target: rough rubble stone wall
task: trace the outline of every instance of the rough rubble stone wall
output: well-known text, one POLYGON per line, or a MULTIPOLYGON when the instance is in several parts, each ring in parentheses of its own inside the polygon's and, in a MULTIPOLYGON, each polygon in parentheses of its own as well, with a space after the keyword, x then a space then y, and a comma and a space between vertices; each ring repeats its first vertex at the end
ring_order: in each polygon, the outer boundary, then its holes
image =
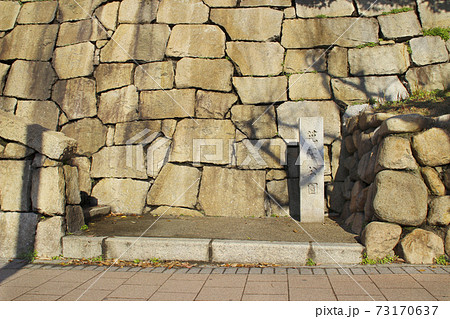
MULTIPOLYGON (((311 5, 309 1, 269 0, 129 0, 117 1, 95 0, 61 0, 28 2, 0 1, 0 109, 52 130, 60 131, 79 142, 76 156, 69 164, 77 167, 83 203, 110 205, 114 213, 141 214, 146 211, 201 216, 245 216, 298 215, 298 170, 295 164, 297 149, 289 146, 297 141, 297 119, 302 116, 323 116, 325 125, 326 163, 326 183, 344 181, 346 169, 339 165, 342 151, 341 116, 348 104, 366 102, 369 98, 394 100, 407 96, 412 88, 443 89, 449 86, 448 43, 437 37, 422 37, 422 27, 450 26, 447 1, 378 1, 376 6, 369 8, 368 1, 335 0, 311 5), (411 7, 413 11, 386 15, 381 14, 402 7, 411 7)), ((339 212, 341 207, 328 207, 339 212)))
MULTIPOLYGON (((385 113, 376 113, 367 110, 351 118, 345 124, 344 144, 349 156, 342 161, 350 173, 343 182, 334 182, 331 191, 331 200, 336 208, 342 211, 341 218, 346 226, 361 237, 369 258, 376 259, 392 255, 394 251, 410 263, 421 264, 434 263, 434 259, 450 252, 449 240, 450 233, 450 114, 432 118, 417 114, 397 115, 385 113)), ((358 109, 362 106, 354 106, 350 108, 358 109)), ((367 105, 361 107, 371 108, 367 105)))

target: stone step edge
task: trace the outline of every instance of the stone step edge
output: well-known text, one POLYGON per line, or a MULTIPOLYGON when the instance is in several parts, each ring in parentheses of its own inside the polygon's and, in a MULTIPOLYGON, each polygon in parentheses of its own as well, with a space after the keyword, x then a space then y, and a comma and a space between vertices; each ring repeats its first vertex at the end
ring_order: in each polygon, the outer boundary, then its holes
POLYGON ((98 237, 76 236, 64 236, 63 241, 63 256, 69 258, 93 258, 101 256, 107 259, 136 260, 134 259, 146 260, 157 258, 164 260, 173 260, 197 262, 224 263, 264 263, 288 266, 295 266, 304 265, 309 257, 316 263, 323 265, 341 265, 357 264, 361 262, 364 246, 357 243, 322 243, 267 241, 210 239, 140 237, 98 237))

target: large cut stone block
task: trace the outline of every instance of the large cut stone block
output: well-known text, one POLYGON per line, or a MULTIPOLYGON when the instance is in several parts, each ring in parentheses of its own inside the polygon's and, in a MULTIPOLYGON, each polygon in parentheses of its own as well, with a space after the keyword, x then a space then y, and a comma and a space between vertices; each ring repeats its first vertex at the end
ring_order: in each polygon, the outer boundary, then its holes
POLYGON ((101 62, 125 62, 131 60, 137 60, 150 62, 153 61, 159 61, 163 59, 166 48, 167 41, 169 37, 170 31, 169 26, 162 24, 120 24, 111 39, 106 46, 102 48, 100 56, 101 62))
POLYGON ((269 77, 265 78, 259 77, 233 77, 233 83, 243 104, 248 104, 272 103, 274 102, 287 101, 287 78, 283 76, 278 77, 269 77))
POLYGON ((130 63, 102 63, 95 69, 94 76, 96 80, 97 88, 97 92, 101 92, 112 89, 119 88, 133 84, 133 73, 135 68, 134 64, 130 63))
POLYGON ((404 7, 415 8, 416 5, 415 0, 391 1, 380 1, 374 2, 370 0, 356 0, 356 3, 359 14, 365 16, 377 16, 386 13, 390 12, 395 9, 400 9, 404 7))
POLYGON ((59 109, 55 103, 51 101, 19 101, 17 106, 16 115, 20 117, 25 119, 26 121, 38 124, 50 130, 56 130, 58 125, 58 121, 60 112, 59 109))
POLYGON ((382 15, 377 18, 379 22, 382 34, 387 39, 394 39, 422 35, 422 29, 419 21, 414 11, 410 11, 408 12, 403 12, 396 14, 382 15))
POLYGON ((375 185, 373 207, 375 211, 375 215, 382 221, 390 222, 408 226, 416 226, 420 225, 425 221, 427 214, 427 205, 428 193, 427 188, 421 178, 406 172, 386 170, 378 173, 375 179, 375 185))
POLYGON ((289 143, 299 141, 297 125, 298 119, 301 117, 324 117, 324 144, 331 144, 336 139, 340 137, 340 113, 338 105, 331 101, 320 101, 316 102, 310 101, 301 101, 299 102, 288 102, 284 103, 277 108, 278 118, 278 126, 279 134, 283 139, 289 143))
POLYGON ((18 25, 9 33, 4 37, 0 39, 0 60, 8 60, 19 59, 30 60, 47 61, 51 59, 55 43, 58 30, 58 25, 55 24, 51 25, 18 25))
POLYGON ((435 262, 435 258, 442 256, 444 253, 444 244, 442 239, 437 235, 429 231, 421 229, 416 229, 407 235, 401 240, 400 245, 403 253, 403 257, 406 262, 413 264, 431 264, 435 262))
MULTIPOLYGON (((99 7, 95 10, 95 16, 100 22, 104 27, 110 30, 115 30, 117 26, 118 18, 118 12, 121 2, 111 2, 106 4, 99 7)), ((128 19, 130 12, 135 18, 139 19, 139 17, 136 17, 135 12, 131 11, 126 11, 126 15, 128 19)), ((133 4, 136 2, 132 1, 130 2, 133 4)))
POLYGON ((31 213, 0 212, 0 258, 23 258, 27 255, 33 252, 34 241, 35 239, 36 226, 38 222, 39 215, 31 213))
POLYGON ((432 195, 440 196, 444 196, 446 193, 445 186, 439 175, 439 173, 432 167, 422 167, 421 172, 422 176, 432 195))
POLYGON ((229 110, 233 104, 237 102, 237 96, 232 93, 224 93, 205 91, 198 90, 196 94, 196 100, 195 113, 196 117, 201 118, 205 118, 224 119, 229 110))
POLYGON ((165 61, 163 62, 156 62, 144 64, 137 67, 135 71, 134 78, 134 83, 138 90, 151 90, 172 89, 174 84, 174 69, 172 61, 165 61))
POLYGON ((157 17, 157 23, 178 24, 201 23, 207 22, 209 15, 209 8, 200 0, 162 0, 159 6, 157 17))
POLYGON ((196 168, 171 164, 169 163, 164 166, 151 188, 147 198, 147 203, 153 206, 164 205, 181 207, 194 208, 197 202, 197 196, 200 182, 201 172, 196 168))
POLYGON ((304 74, 294 74, 289 77, 289 98, 292 100, 301 100, 299 99, 316 100, 331 99, 330 76, 324 73, 306 73, 304 74))
POLYGON ((78 0, 75 2, 72 0, 60 0, 58 8, 58 19, 60 22, 67 21, 71 21, 87 19, 91 18, 94 9, 98 7, 105 0, 78 0))
POLYGON ((378 24, 376 19, 344 18, 335 18, 333 19, 288 19, 283 22, 283 33, 281 43, 285 48, 311 48, 319 46, 332 45, 336 45, 346 47, 354 47, 369 42, 378 42, 378 24))
POLYGON ((10 68, 11 67, 7 64, 0 63, 0 95, 3 91, 3 89, 6 82, 7 76, 7 74, 10 68))
POLYGON ((342 0, 330 1, 330 3, 311 0, 301 1, 295 0, 297 16, 301 18, 313 18, 322 15, 329 17, 351 16, 355 10, 352 0, 342 0))
POLYGON ((93 155, 92 160, 91 173, 91 177, 96 178, 100 178, 109 177, 145 179, 147 178, 144 156, 143 145, 128 145, 126 146, 119 146, 105 147, 93 155))
POLYGON ((65 181, 63 169, 62 167, 45 167, 34 170, 32 176, 32 180, 31 195, 33 210, 45 215, 64 215, 65 211, 66 198, 65 189, 65 181))
POLYGON ((436 27, 450 27, 450 3, 445 0, 417 0, 418 5, 418 9, 423 28, 428 29, 436 27))
POLYGON ((0 111, 0 127, 3 127, 0 131, 0 137, 23 144, 53 159, 59 160, 70 156, 76 150, 76 141, 59 132, 50 131, 39 125, 33 124, 11 114, 6 112, 0 111))
POLYGON ((372 222, 367 225, 362 234, 362 241, 365 246, 366 253, 368 258, 376 260, 377 259, 382 259, 387 256, 391 256, 394 254, 393 250, 399 241, 402 230, 401 226, 395 224, 380 222, 372 222))
POLYGON ((273 42, 227 42, 227 54, 237 65, 242 75, 257 75, 261 76, 270 75, 279 75, 282 71, 282 66, 284 55, 284 48, 279 43, 273 42))
POLYGON ((232 90, 231 80, 234 70, 232 63, 225 59, 205 59, 183 58, 177 64, 175 80, 177 88, 184 88, 195 87, 207 90, 212 90, 228 92, 232 90), (208 74, 207 78, 204 74, 208 74))
POLYGON ((150 146, 147 150, 147 174, 149 177, 156 178, 164 165, 168 162, 172 141, 171 139, 164 137, 158 137, 150 146))
POLYGON ((286 163, 286 143, 281 139, 267 139, 251 140, 245 139, 241 142, 237 143, 235 147, 236 157, 236 162, 239 167, 245 169, 283 168, 286 163))
POLYGON ((104 27, 100 25, 98 21, 91 19, 74 22, 68 22, 61 24, 56 44, 58 47, 88 42, 90 41, 93 42, 101 40, 105 40, 110 37, 104 27))
POLYGON ((269 41, 274 39, 280 35, 281 29, 281 24, 283 17, 283 12, 268 8, 241 8, 237 9, 211 9, 211 13, 210 17, 211 21, 223 27, 231 38, 233 40, 269 41))
POLYGON ((53 86, 52 99, 54 101, 59 105, 69 120, 79 119, 87 117, 92 117, 97 115, 97 107, 96 105, 97 101, 95 91, 95 81, 87 78, 77 78, 75 79, 59 81, 53 86))
POLYGON ((412 154, 411 148, 409 140, 401 137, 393 136, 387 136, 382 142, 378 150, 377 158, 376 163, 375 172, 385 169, 399 169, 414 170, 418 168, 418 166, 412 154))
POLYGON ((265 176, 265 171, 248 171, 207 166, 209 167, 204 167, 199 196, 199 203, 207 216, 217 216, 240 217, 250 216, 261 217, 265 215, 264 202, 265 176))
POLYGON ((326 57, 325 51, 320 49, 312 49, 302 50, 290 49, 292 50, 287 50, 284 62, 284 72, 289 73, 312 72, 316 71, 318 72, 322 71, 326 71, 327 66, 326 57))
POLYGON ((127 215, 139 215, 143 213, 148 190, 150 186, 148 182, 128 179, 118 179, 108 178, 106 179, 102 179, 99 183, 95 185, 92 191, 92 197, 97 200, 98 205, 106 205, 111 207, 111 212, 116 213, 121 213, 127 215))
POLYGON ((56 216, 49 218, 41 219, 37 225, 34 249, 39 257, 44 257, 49 258, 58 256, 62 255, 62 238, 65 234, 65 224, 64 217, 56 216))
POLYGON ((210 7, 235 7, 237 4, 237 0, 203 0, 204 3, 210 7))
POLYGON ((176 131, 173 137, 173 148, 169 161, 176 162, 214 163, 217 164, 227 164, 231 163, 232 150, 231 149, 231 144, 235 136, 235 128, 231 121, 227 120, 199 119, 185 119, 178 122, 176 131))
POLYGON ((140 92, 140 119, 159 119, 170 118, 193 117, 195 112, 195 90, 191 89, 185 89, 181 90, 176 89, 164 91, 162 90, 148 91, 140 92))
POLYGON ((445 165, 450 163, 450 135, 449 131, 439 128, 433 128, 426 131, 413 136, 412 143, 413 150, 419 163, 425 166, 440 166, 445 165))
POLYGON ((329 51, 328 56, 328 72, 331 76, 338 77, 348 77, 348 50, 344 48, 338 47, 334 47, 329 51))
POLYGON ((448 54, 446 46, 444 41, 441 37, 437 36, 428 36, 424 37, 416 38, 410 40, 410 45, 412 52, 411 58, 414 63, 419 66, 436 63, 444 62, 448 62, 448 54))
POLYGON ((249 139, 258 139, 271 138, 276 136, 277 132, 275 108, 273 106, 257 105, 259 106, 251 105, 234 105, 231 111, 231 117, 233 122, 239 130, 241 130, 249 139))
POLYGON ((63 246, 63 256, 69 258, 93 258, 98 257, 103 255, 102 244, 106 237, 98 237, 76 236, 67 236, 62 238, 63 246))
POLYGON ((287 7, 291 6, 291 1, 289 0, 241 0, 240 5, 242 7, 258 7, 262 6, 279 7, 287 7))
POLYGON ((30 188, 31 184, 30 180, 31 176, 31 161, 10 161, 0 161, 0 206, 2 211, 30 211, 30 188))
POLYGON ((90 160, 86 157, 74 157, 70 159, 69 164, 77 167, 78 171, 78 183, 80 191, 81 197, 82 195, 83 200, 91 194, 92 185, 92 181, 90 177, 90 170, 91 164, 90 160))
POLYGON ((137 23, 141 24, 146 23, 150 23, 155 20, 160 0, 125 0, 120 3, 120 6, 118 20, 119 23, 137 23))
POLYGON ((25 99, 45 100, 50 97, 51 87, 56 79, 56 75, 52 68, 50 63, 46 62, 27 61, 19 60, 14 62, 11 67, 7 81, 4 90, 4 95, 25 99), (39 86, 35 84, 39 82, 39 86))
POLYGON ((138 93, 134 84, 126 87, 119 89, 102 93, 100 97, 98 109, 98 116, 104 124, 111 123, 109 124, 132 121, 138 119, 138 93))
POLYGON ((225 42, 226 38, 224 33, 218 26, 212 25, 176 25, 172 30, 167 47, 166 54, 167 56, 180 57, 193 57, 216 58, 220 58, 224 56, 225 42))
POLYGON ((81 155, 90 156, 98 151, 102 147, 105 145, 106 141, 107 128, 96 118, 86 118, 79 121, 71 122, 63 127, 61 131, 63 133, 69 137, 75 139, 77 142, 78 147, 77 150, 77 154, 81 155))
POLYGON ((54 1, 44 1, 40 2, 30 2, 24 3, 21 10, 17 20, 18 24, 47 24, 52 22, 55 18, 56 14, 56 10, 58 6, 58 2, 54 1))
POLYGON ((123 123, 118 123, 115 130, 114 135, 114 145, 137 144, 141 144, 148 145, 156 138, 158 133, 161 129, 161 121, 156 120, 154 121, 142 121, 123 123))
POLYGON ((66 211, 65 215, 67 230, 70 233, 72 233, 80 231, 83 225, 85 225, 84 216, 83 210, 81 206, 75 205, 67 205, 66 207, 66 211))
POLYGON ((13 29, 15 25, 17 17, 18 17, 21 7, 19 3, 10 1, 11 2, 2 1, 0 4, 0 31, 7 31, 13 29))
POLYGON ((88 76, 92 74, 94 68, 93 64, 94 60, 94 56, 95 46, 89 42, 81 43, 58 48, 55 49, 53 59, 53 65, 59 78, 64 79, 86 76, 88 76))
POLYGON ((420 89, 428 91, 437 90, 447 90, 450 86, 450 63, 444 63, 442 64, 431 65, 420 67, 414 68, 410 68, 406 74, 406 79, 410 86, 413 91, 420 89))
POLYGON ((434 197, 430 203, 430 209, 427 220, 430 225, 435 225, 445 227, 450 224, 450 196, 442 196, 438 197, 434 197))
POLYGON ((406 44, 397 44, 395 45, 385 45, 373 47, 367 47, 360 49, 350 49, 348 52, 348 56, 351 74, 359 76, 366 75, 380 75, 399 74, 403 74, 410 66, 408 50, 406 44), (384 63, 377 63, 382 59, 384 63))
POLYGON ((79 183, 78 169, 74 166, 65 165, 63 168, 64 169, 65 185, 66 202, 70 205, 80 205, 81 201, 80 191, 78 181, 79 183))

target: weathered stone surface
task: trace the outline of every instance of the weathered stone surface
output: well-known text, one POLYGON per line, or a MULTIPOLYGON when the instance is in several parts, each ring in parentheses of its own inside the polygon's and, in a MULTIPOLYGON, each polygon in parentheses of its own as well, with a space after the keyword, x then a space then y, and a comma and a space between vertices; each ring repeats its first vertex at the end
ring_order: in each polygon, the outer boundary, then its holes
POLYGON ((116 123, 132 121, 138 119, 138 93, 134 84, 126 87, 106 92, 101 94, 98 109, 98 116, 104 124, 111 123, 116 123))
POLYGON ((353 154, 357 149, 354 143, 351 135, 348 135, 344 140, 344 144, 346 148, 347 151, 351 154, 353 154))
POLYGON ((345 198, 343 198, 343 194, 344 184, 343 182, 335 182, 326 185, 326 190, 328 205, 329 209, 335 212, 342 213, 345 202, 345 198))
POLYGON ((223 31, 218 26, 212 25, 177 25, 172 29, 166 51, 166 55, 176 57, 195 57, 216 58, 220 58, 224 56, 225 44, 226 37, 223 31))
POLYGON ((417 0, 418 5, 418 9, 423 28, 428 29, 436 27, 450 27, 450 4, 445 0, 437 0, 433 1, 427 0, 417 0))
POLYGON ((374 113, 370 110, 367 110, 360 113, 359 117, 359 121, 358 123, 361 130, 366 130, 370 128, 376 128, 382 124, 382 122, 394 116, 394 114, 390 113, 374 113))
POLYGON ((239 3, 241 7, 258 7, 262 6, 281 7, 287 7, 291 6, 291 1, 289 0, 243 0, 239 3))
POLYGON ((297 16, 301 18, 311 18, 316 17, 320 15, 324 15, 328 17, 332 17, 351 16, 355 9, 351 0, 340 0, 332 1, 328 3, 323 3, 312 0, 308 0, 304 1, 295 1, 297 16))
POLYGON ((110 89, 123 87, 133 84, 133 78, 134 64, 130 63, 109 63, 105 64, 101 63, 96 69, 94 73, 94 76, 96 80, 97 88, 97 92, 102 92, 110 89))
POLYGON ((110 30, 115 30, 117 25, 118 19, 118 15, 119 5, 122 3, 118 1, 114 2, 111 2, 104 5, 96 9, 94 14, 98 19, 104 27, 110 30))
POLYGON ((439 196, 441 197, 436 197, 431 200, 429 213, 427 218, 428 224, 432 225, 441 226, 446 226, 450 224, 450 196, 439 196))
POLYGON ((212 90, 228 92, 231 91, 231 79, 234 69, 232 63, 225 59, 205 59, 183 58, 177 64, 177 70, 175 80, 177 88, 184 88, 195 87, 208 90, 212 90), (204 76, 208 73, 208 77, 204 76))
POLYGON ((424 222, 427 214, 427 200, 428 194, 426 186, 420 178, 411 174, 404 172, 386 170, 378 173, 375 179, 375 185, 373 206, 375 211, 375 214, 380 220, 408 226, 418 226, 424 222))
POLYGON ((244 133, 249 139, 258 139, 271 138, 277 135, 276 118, 275 110, 274 106, 266 106, 262 105, 258 106, 250 105, 234 105, 231 111, 231 118, 236 127, 244 133))
POLYGON ((203 217, 204 215, 196 210, 179 207, 161 206, 160 206, 155 209, 151 210, 149 213, 154 216, 168 216, 181 218, 186 217, 203 217))
POLYGON ((35 152, 34 150, 26 146, 16 143, 8 143, 4 147, 4 149, 2 145, 3 152, 0 152, 0 158, 11 159, 23 159, 27 157, 35 152))
POLYGON ((32 2, 24 3, 21 10, 17 20, 18 24, 36 24, 40 23, 45 24, 52 22, 54 20, 58 3, 54 1, 44 1, 42 2, 32 2))
POLYGON ((137 60, 150 62, 155 61, 159 61, 163 59, 170 30, 168 26, 163 24, 145 24, 141 25, 135 24, 120 24, 112 38, 105 47, 101 48, 100 61, 103 62, 125 62, 131 60, 137 60))
POLYGON ((208 166, 204 167, 199 197, 199 203, 207 216, 216 216, 241 217, 248 216, 261 217, 265 215, 264 200, 265 171, 251 171, 239 170, 208 166))
POLYGON ((106 139, 106 135, 107 129, 98 119, 94 118, 88 118, 78 121, 69 123, 62 128, 61 132, 70 137, 77 140, 78 146, 77 150, 77 154, 82 155, 90 156, 96 152, 105 145, 106 139))
POLYGON ((46 61, 50 60, 52 56, 58 30, 58 25, 18 25, 9 33, 4 37, 0 39, 0 60, 9 60, 18 59, 31 60, 46 61))
POLYGON ((63 134, 58 132, 53 132, 46 129, 39 125, 34 125, 25 121, 21 118, 5 112, 0 111, 0 126, 3 130, 0 130, 0 137, 9 140, 17 142, 32 148, 37 151, 53 159, 59 160, 69 156, 73 153, 76 147, 76 141, 67 137, 63 134))
POLYGON ((291 100, 308 99, 306 100, 327 99, 331 99, 330 76, 324 73, 306 73, 304 74, 295 74, 289 77, 289 97, 291 100))
POLYGON ((106 0, 78 0, 75 2, 72 0, 60 0, 58 10, 58 20, 62 22, 67 21, 72 21, 86 19, 90 18, 95 8, 96 8, 102 3, 106 0))
POLYGON ((90 41, 95 42, 95 41, 108 39, 109 37, 106 30, 99 24, 97 20, 88 19, 75 22, 68 22, 61 24, 56 45, 61 46, 71 45, 90 41))
POLYGON ((285 8, 283 12, 284 14, 284 18, 287 19, 292 19, 296 18, 296 12, 295 7, 287 7, 289 8, 285 8))
POLYGON ((227 42, 227 54, 237 65, 242 75, 277 75, 281 73, 283 68, 282 66, 284 55, 284 50, 279 43, 273 42, 227 42))
POLYGON ((252 140, 244 139, 243 141, 236 144, 236 163, 240 168, 247 169, 282 168, 286 163, 286 143, 281 139, 266 139, 252 140))
POLYGON ((407 12, 403 12, 396 14, 382 15, 377 18, 380 25, 381 31, 385 39, 395 39, 400 38, 417 36, 422 34, 422 29, 419 21, 414 11, 407 12))
POLYGON ((55 103, 51 101, 19 101, 17 105, 16 116, 22 117, 27 121, 33 123, 38 124, 50 130, 56 130, 58 125, 59 113, 60 113, 59 109, 55 103))
POLYGON ((428 91, 437 90, 444 90, 450 87, 450 63, 445 63, 443 64, 439 64, 426 66, 415 68, 410 68, 406 74, 406 79, 410 86, 413 91, 420 89, 428 91))
POLYGON ((416 38, 410 40, 410 45, 412 52, 411 58, 414 63, 419 66, 436 63, 444 62, 448 62, 448 52, 444 40, 437 36, 428 36, 424 37, 416 38))
POLYGON ((399 80, 397 76, 385 76, 381 77, 370 76, 366 77, 353 77, 334 79, 331 80, 334 94, 337 99, 351 105, 354 102, 365 102, 370 99, 373 98, 379 101, 395 101, 406 98, 408 94, 407 90, 399 80))
POLYGON ((385 12, 388 13, 395 9, 400 9, 404 7, 414 8, 416 4, 414 0, 405 0, 400 2, 398 1, 380 1, 375 3, 369 0, 356 0, 356 3, 359 13, 364 16, 376 16, 380 15, 385 12))
POLYGON ((310 49, 306 50, 287 50, 284 62, 284 73, 290 73, 311 72, 316 71, 320 72, 322 71, 326 71, 327 65, 326 60, 326 56, 324 50, 318 49, 310 49))
POLYGON ((226 31, 232 40, 269 41, 279 36, 281 31, 281 24, 283 17, 283 12, 268 8, 244 8, 240 9, 211 9, 210 17, 211 21, 225 28, 226 31))
POLYGON ((89 159, 86 157, 74 157, 70 159, 69 164, 78 168, 78 183, 81 195, 83 201, 91 194, 92 182, 90 176, 90 168, 91 164, 89 159))
POLYGON ((289 216, 289 200, 288 183, 287 179, 283 180, 279 180, 271 181, 267 182, 266 186, 269 199, 269 210, 268 215, 272 217, 277 216, 289 216))
POLYGON ((22 258, 26 255, 33 252, 34 241, 35 239, 36 226, 38 222, 39 214, 30 213, 2 212, 0 214, 0 258, 22 258))
POLYGON ((124 123, 118 123, 115 130, 114 137, 114 145, 137 144, 142 144, 146 145, 152 142, 156 138, 158 133, 161 129, 161 121, 155 121, 143 121, 124 123))
POLYGON ((278 120, 278 126, 279 134, 286 142, 298 142, 299 137, 298 136, 297 122, 300 117, 324 117, 324 144, 331 144, 336 139, 340 137, 340 113, 338 105, 331 101, 320 101, 316 102, 312 101, 301 101, 299 102, 288 102, 284 103, 277 108, 278 120))
POLYGON ((401 115, 394 116, 384 121, 381 125, 375 132, 372 138, 372 140, 376 141, 380 138, 389 134, 396 133, 411 133, 418 132, 422 130, 428 125, 428 119, 419 114, 405 114, 401 115))
POLYGON ((431 232, 420 229, 416 229, 407 235, 401 240, 400 244, 403 254, 405 261, 412 264, 430 264, 434 263, 434 259, 444 254, 444 247, 443 240, 437 235, 431 232))
POLYGON ((107 206, 96 206, 92 207, 84 207, 83 210, 84 218, 85 220, 89 220, 96 217, 104 216, 108 215, 111 211, 111 207, 107 206))
POLYGON ((232 93, 224 93, 205 91, 198 90, 196 94, 195 116, 199 118, 206 118, 223 119, 228 112, 232 105, 237 102, 237 96, 232 93))
POLYGON ((162 0, 159 5, 159 8, 157 16, 157 23, 178 24, 203 23, 207 22, 209 15, 209 8, 200 0, 162 0))
POLYGON ((149 187, 149 183, 144 181, 140 181, 128 179, 113 179, 108 178, 106 179, 102 179, 99 183, 95 185, 92 191, 92 197, 96 199, 99 205, 107 205, 111 207, 111 212, 116 213, 122 213, 128 215, 140 215, 143 211, 147 194, 149 187))
POLYGON ((287 173, 285 170, 281 170, 273 169, 269 171, 268 171, 266 175, 266 180, 270 181, 273 180, 282 180, 287 178, 287 173))
POLYGON ((21 7, 19 3, 10 1, 11 2, 2 1, 0 4, 0 31, 7 31, 13 29, 20 11, 21 7))
POLYGON ((168 163, 164 166, 151 188, 147 198, 147 204, 152 205, 161 205, 194 208, 197 202, 201 173, 197 168, 176 165, 168 163))
POLYGON ((281 44, 286 48, 310 48, 318 46, 331 45, 333 44, 344 47, 354 47, 369 42, 378 42, 378 24, 376 19, 342 18, 337 18, 333 19, 288 19, 283 22, 283 34, 281 40, 281 44), (355 19, 359 19, 356 24, 355 19), (307 37, 303 36, 308 33, 307 37))
POLYGON ((210 7, 235 7, 237 3, 237 0, 204 0, 203 2, 206 4, 210 7))
POLYGON ((95 81, 87 78, 78 78, 74 79, 59 81, 53 86, 52 99, 54 101, 59 105, 69 120, 80 119, 82 118, 95 116, 97 112, 95 89, 95 81))
POLYGON ((158 8, 160 1, 156 0, 125 0, 120 3, 120 6, 118 20, 119 23, 150 23, 155 20, 158 8))
POLYGON ((231 161, 230 141, 234 139, 235 135, 235 128, 231 121, 227 120, 199 119, 184 119, 177 123, 177 128, 173 137, 173 149, 170 157, 170 161, 177 162, 196 162, 222 164, 229 164, 231 161))
POLYGON ((30 193, 31 161, 17 161, 0 161, 0 206, 2 211, 29 211, 30 207, 30 193))
POLYGON ((0 63, 0 95, 3 91, 3 89, 6 82, 7 74, 10 68, 10 66, 6 64, 0 63))
POLYGON ((70 205, 79 205, 81 202, 80 191, 78 183, 79 180, 78 171, 77 167, 68 165, 63 166, 65 180, 66 184, 65 185, 66 203, 70 205))
POLYGON ((386 169, 390 169, 401 170, 399 169, 413 170, 419 168, 412 154, 409 140, 401 137, 393 136, 387 136, 383 141, 378 149, 377 159, 376 163, 375 172, 386 169))
POLYGON ((137 67, 135 71, 134 78, 134 83, 138 90, 151 90, 172 89, 174 84, 174 69, 172 61, 165 61, 163 62, 156 62, 144 64, 137 67))
POLYGON ((65 184, 63 168, 61 167, 45 167, 34 170, 32 174, 32 180, 31 195, 33 210, 45 215, 64 215, 66 202, 65 197, 65 184))
POLYGON ((49 218, 41 219, 37 225, 35 241, 34 245, 34 249, 37 253, 39 257, 45 257, 49 258, 62 255, 62 238, 65 234, 65 227, 64 217, 56 216, 49 218))
POLYGON ((358 164, 358 171, 357 171, 359 178, 369 184, 372 183, 375 177, 375 173, 376 173, 375 169, 376 165, 378 148, 376 145, 372 150, 362 156, 360 161, 358 164))
POLYGON ((130 145, 128 146, 119 146, 105 147, 93 155, 92 160, 91 173, 91 177, 96 178, 112 177, 125 178, 146 179, 147 177, 145 165, 143 145, 130 145))
POLYGON ((445 194, 445 187, 444 183, 440 180, 439 174, 434 168, 430 167, 423 167, 421 170, 422 176, 431 193, 432 194, 438 196, 444 196, 445 194))
POLYGON ((331 146, 331 172, 333 179, 333 181, 338 182, 343 182, 348 174, 347 170, 343 164, 344 159, 349 156, 349 155, 344 146, 341 139, 336 139, 331 146))
POLYGON ((439 128, 433 128, 426 131, 413 136, 412 143, 413 150, 416 157, 420 164, 427 166, 438 166, 445 165, 450 163, 450 133, 446 130, 439 128))
POLYGON ((88 42, 56 48, 54 52, 53 61, 53 65, 57 74, 60 79, 66 79, 91 75, 93 71, 93 61, 95 46, 89 42, 88 42))
POLYGON ((371 47, 367 47, 360 49, 350 49, 348 52, 348 56, 351 74, 359 76, 366 75, 379 75, 402 74, 408 69, 410 64, 409 59, 409 54, 407 50, 407 46, 404 44, 397 44, 393 45, 386 45, 371 47), (384 63, 377 63, 382 59, 384 63))
POLYGON ((365 246, 367 257, 371 259, 382 259, 387 256, 392 256, 394 247, 396 246, 399 241, 402 230, 401 226, 395 224, 382 222, 372 222, 367 225, 363 232, 362 237, 362 241, 365 246))
POLYGON ((254 77, 233 77, 233 83, 243 104, 251 104, 270 103, 282 101, 287 101, 287 79, 283 76, 278 77, 270 77, 266 78, 254 77))
POLYGON ((17 103, 17 99, 13 98, 6 97, 0 96, 0 110, 6 112, 14 113, 17 103))
POLYGON ((177 120, 173 119, 166 119, 162 121, 161 126, 161 131, 163 134, 165 136, 171 139, 175 131, 177 123, 177 120))
POLYGON ((144 91, 140 93, 140 119, 160 119, 178 117, 193 117, 195 113, 195 90, 191 89, 185 89, 181 90, 176 89, 165 91, 160 90, 154 91, 144 91))
POLYGON ((64 162, 53 160, 44 155, 38 153, 38 154, 35 155, 33 160, 32 165, 33 168, 50 167, 62 167, 64 162))
POLYGON ((147 174, 149 177, 156 178, 164 165, 168 162, 172 143, 171 139, 164 137, 158 137, 150 146, 147 150, 147 174))
POLYGON ((354 216, 351 227, 351 231, 359 236, 363 230, 364 226, 364 213, 360 212, 356 212, 358 213, 354 213, 354 216))
POLYGON ((350 209, 351 213, 362 212, 364 209, 364 203, 361 199, 361 195, 366 187, 364 183, 363 182, 358 180, 354 184, 351 192, 350 209))
POLYGON ((14 62, 11 67, 7 81, 4 90, 4 95, 26 99, 47 100, 50 96, 51 86, 57 78, 52 68, 50 63, 46 62, 28 61, 19 60, 14 62), (39 82, 39 86, 35 84, 39 82))

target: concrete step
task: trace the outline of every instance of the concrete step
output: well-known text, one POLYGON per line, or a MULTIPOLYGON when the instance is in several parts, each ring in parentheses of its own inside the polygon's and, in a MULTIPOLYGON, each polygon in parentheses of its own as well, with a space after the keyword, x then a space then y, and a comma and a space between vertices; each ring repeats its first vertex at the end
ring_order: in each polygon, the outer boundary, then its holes
POLYGON ((76 236, 65 236, 63 240, 63 256, 71 258, 91 258, 101 256, 108 259, 135 260, 133 259, 148 260, 155 258, 162 260, 170 260, 221 263, 266 263, 293 266, 305 265, 306 260, 310 258, 315 262, 323 265, 350 264, 356 264, 360 262, 364 247, 356 243, 302 243, 267 241, 205 239, 179 238, 126 237, 98 237, 76 236))

